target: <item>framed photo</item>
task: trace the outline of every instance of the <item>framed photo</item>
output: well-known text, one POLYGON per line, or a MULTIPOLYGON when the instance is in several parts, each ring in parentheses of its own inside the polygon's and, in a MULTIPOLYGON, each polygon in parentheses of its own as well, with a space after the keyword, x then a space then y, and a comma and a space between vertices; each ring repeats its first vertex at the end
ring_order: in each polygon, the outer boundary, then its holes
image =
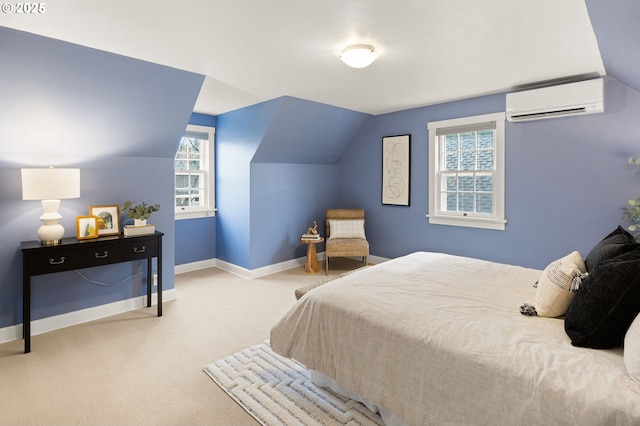
POLYGON ((98 230, 98 218, 95 216, 76 216, 76 235, 78 240, 91 239, 99 237, 98 230))
POLYGON ((382 137, 382 204, 387 205, 393 205, 408 206, 410 201, 409 199, 410 191, 410 135, 400 135, 396 136, 382 137))
POLYGON ((99 236, 115 235, 120 234, 120 224, 119 205, 106 205, 104 206, 89 206, 89 215, 96 216, 99 236))

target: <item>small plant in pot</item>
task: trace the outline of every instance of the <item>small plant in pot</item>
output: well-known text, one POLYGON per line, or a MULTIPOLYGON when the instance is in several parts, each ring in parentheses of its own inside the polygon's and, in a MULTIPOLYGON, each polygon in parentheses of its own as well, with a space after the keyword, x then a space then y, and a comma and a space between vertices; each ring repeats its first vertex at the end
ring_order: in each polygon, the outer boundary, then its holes
MULTIPOLYGON (((623 220, 631 222, 631 223, 627 228, 634 237, 636 241, 640 242, 640 197, 635 199, 629 199, 627 206, 623 207, 623 220)), ((636 166, 639 170, 635 173, 640 175, 640 162, 640 158, 630 157, 627 166, 636 166)))
POLYGON ((141 226, 146 225, 146 220, 150 217, 151 213, 160 210, 160 204, 147 204, 144 202, 136 205, 131 201, 126 201, 120 208, 121 212, 129 218, 134 219, 134 226, 141 226))

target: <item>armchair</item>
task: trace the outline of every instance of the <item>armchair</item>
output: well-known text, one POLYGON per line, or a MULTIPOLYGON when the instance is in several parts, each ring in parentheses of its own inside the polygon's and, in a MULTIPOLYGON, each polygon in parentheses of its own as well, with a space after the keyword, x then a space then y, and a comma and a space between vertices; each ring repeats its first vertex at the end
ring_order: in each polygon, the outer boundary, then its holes
POLYGON ((353 257, 351 256, 363 257, 364 264, 368 265, 369 244, 366 238, 364 230, 364 220, 365 214, 364 209, 328 209, 326 212, 326 233, 327 237, 325 246, 326 260, 325 272, 328 274, 329 268, 329 261, 331 257, 353 257))

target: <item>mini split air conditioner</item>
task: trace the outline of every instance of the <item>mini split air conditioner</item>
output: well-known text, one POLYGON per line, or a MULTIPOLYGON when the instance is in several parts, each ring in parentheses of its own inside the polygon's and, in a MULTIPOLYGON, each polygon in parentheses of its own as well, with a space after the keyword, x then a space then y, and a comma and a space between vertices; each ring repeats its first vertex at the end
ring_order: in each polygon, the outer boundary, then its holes
POLYGON ((532 120, 604 112, 604 83, 602 78, 578 82, 506 94, 506 116, 509 121, 516 122, 532 120))

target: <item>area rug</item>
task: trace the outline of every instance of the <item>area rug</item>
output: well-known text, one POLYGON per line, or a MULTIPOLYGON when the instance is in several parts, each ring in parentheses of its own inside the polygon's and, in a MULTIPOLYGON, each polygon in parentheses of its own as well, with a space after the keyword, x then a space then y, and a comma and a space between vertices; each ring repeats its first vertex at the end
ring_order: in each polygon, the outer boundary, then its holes
POLYGON ((327 426, 340 425, 366 426, 383 424, 379 415, 372 412, 360 403, 336 394, 326 389, 318 387, 311 383, 307 369, 296 361, 279 356, 272 351, 266 342, 251 347, 206 366, 204 370, 213 380, 220 387, 261 424, 266 426, 285 425, 323 425, 327 426))

